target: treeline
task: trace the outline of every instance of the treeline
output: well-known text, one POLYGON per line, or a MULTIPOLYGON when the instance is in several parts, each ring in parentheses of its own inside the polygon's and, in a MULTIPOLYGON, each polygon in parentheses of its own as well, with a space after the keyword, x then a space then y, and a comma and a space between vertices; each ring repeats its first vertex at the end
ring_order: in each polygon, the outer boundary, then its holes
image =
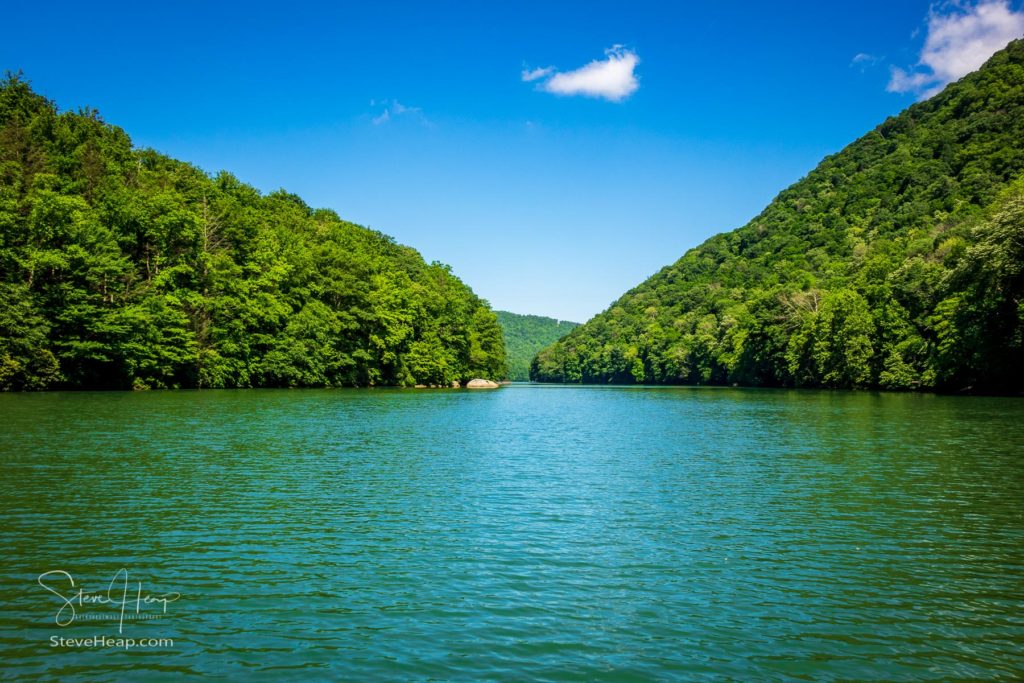
POLYGON ((10 74, 0 84, 0 389, 354 386, 444 384, 476 377, 503 379, 506 374, 504 342, 494 312, 442 264, 426 264, 417 252, 381 234, 342 220, 333 211, 308 207, 298 196, 282 191, 264 195, 225 172, 212 177, 194 167, 149 150, 135 149, 125 132, 106 123, 92 110, 59 113, 53 103, 33 92, 20 76, 10 74))
POLYGON ((528 381, 530 364, 532 360, 539 351, 562 337, 576 327, 578 323, 563 321, 542 316, 518 314, 504 311, 497 311, 496 313, 504 334, 510 379, 514 381, 528 381))
POLYGON ((531 377, 544 382, 734 384, 762 386, 967 390, 1017 393, 1024 385, 1024 41, 1015 41, 975 72, 926 102, 917 103, 822 163, 805 178, 781 193, 763 212, 743 228, 711 238, 618 300, 606 311, 538 355, 531 365, 531 377))

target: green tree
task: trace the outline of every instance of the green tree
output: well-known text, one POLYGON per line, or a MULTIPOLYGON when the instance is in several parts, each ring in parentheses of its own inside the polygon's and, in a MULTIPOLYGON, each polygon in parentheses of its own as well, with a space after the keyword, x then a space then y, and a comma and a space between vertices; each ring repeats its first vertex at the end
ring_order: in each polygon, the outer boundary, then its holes
POLYGON ((990 58, 984 66, 925 102, 917 103, 822 162, 810 174, 783 191, 753 220, 733 232, 715 235, 618 299, 604 312, 537 353, 530 376, 537 381, 636 382, 633 359, 641 360, 645 383, 738 383, 762 386, 859 387, 1017 392, 1024 390, 1022 311, 1022 186, 1024 182, 1024 41, 1016 40, 990 58))
POLYGON ((225 172, 214 176, 150 150, 134 149, 126 133, 104 122, 94 110, 59 113, 53 103, 35 94, 21 76, 9 75, 0 85, 0 389, 300 386, 400 385, 443 383, 479 376, 500 380, 507 373, 501 331, 489 306, 441 264, 426 264, 418 253, 377 232, 344 221, 332 211, 312 209, 298 197, 283 190, 263 195, 225 172))

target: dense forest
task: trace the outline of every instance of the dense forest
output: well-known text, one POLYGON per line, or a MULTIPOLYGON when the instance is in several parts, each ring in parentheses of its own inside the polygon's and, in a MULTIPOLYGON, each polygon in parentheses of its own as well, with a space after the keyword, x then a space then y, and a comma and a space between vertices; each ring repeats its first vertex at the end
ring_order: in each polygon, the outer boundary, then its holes
POLYGON ((300 198, 283 190, 264 195, 225 172, 212 177, 195 167, 146 149, 135 149, 125 132, 104 122, 94 110, 61 113, 17 74, 0 81, 0 389, 322 386, 447 385, 474 377, 501 379, 506 376, 505 347, 495 314, 442 264, 426 264, 417 252, 377 232, 341 220, 333 211, 308 207, 300 198))
POLYGON ((561 382, 668 383, 1021 392, 1024 380, 1024 41, 1015 41, 976 71, 925 102, 917 103, 818 165, 808 176, 782 192, 762 213, 741 229, 714 236, 613 303, 610 308, 541 353, 532 361, 531 376, 536 380, 561 382))
POLYGON ((563 321, 541 316, 519 314, 498 310, 496 313, 504 334, 510 379, 514 381, 528 381, 530 364, 538 352, 562 337, 578 325, 578 323, 563 321))

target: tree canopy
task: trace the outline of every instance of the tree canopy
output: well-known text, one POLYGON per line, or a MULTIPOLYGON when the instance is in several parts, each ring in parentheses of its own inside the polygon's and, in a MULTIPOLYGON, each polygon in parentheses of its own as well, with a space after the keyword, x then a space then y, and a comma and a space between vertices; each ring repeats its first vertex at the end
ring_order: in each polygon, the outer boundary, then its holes
POLYGON ((299 197, 282 190, 264 195, 224 171, 214 176, 148 149, 136 149, 124 131, 104 122, 95 110, 61 113, 17 74, 0 81, 0 389, 350 386, 446 384, 475 377, 501 379, 506 376, 505 347, 495 313, 443 264, 425 263, 418 253, 382 234, 344 221, 331 210, 310 208, 299 197))
POLYGON ((1024 387, 1024 277, 1024 42, 1017 40, 992 57, 983 68, 888 120, 832 157, 783 192, 756 218, 737 230, 712 237, 616 301, 607 310, 538 354, 531 366, 531 378, 541 381, 604 383, 673 383, 1020 392, 1024 387))

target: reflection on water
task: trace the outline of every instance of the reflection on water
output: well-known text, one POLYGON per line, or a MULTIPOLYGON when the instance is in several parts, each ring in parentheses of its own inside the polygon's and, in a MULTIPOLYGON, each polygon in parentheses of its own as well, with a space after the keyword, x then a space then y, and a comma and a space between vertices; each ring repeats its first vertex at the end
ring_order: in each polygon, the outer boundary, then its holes
MULTIPOLYGON (((268 681, 286 678, 361 679, 648 680, 659 678, 921 679, 1024 676, 1024 400, 1013 399, 725 389, 513 387, 494 392, 366 390, 36 394, 0 396, 1 603, 4 674, 16 677, 104 680, 180 678, 185 673, 268 681), (127 650, 51 646, 50 637, 117 636, 117 623, 80 620, 62 629, 52 622, 61 600, 36 582, 43 571, 66 570, 84 590, 100 593, 122 567, 149 593, 181 593, 162 619, 125 622, 123 638, 173 638, 174 646, 127 650)), ((108 614, 113 605, 82 605, 80 614, 108 614)))

